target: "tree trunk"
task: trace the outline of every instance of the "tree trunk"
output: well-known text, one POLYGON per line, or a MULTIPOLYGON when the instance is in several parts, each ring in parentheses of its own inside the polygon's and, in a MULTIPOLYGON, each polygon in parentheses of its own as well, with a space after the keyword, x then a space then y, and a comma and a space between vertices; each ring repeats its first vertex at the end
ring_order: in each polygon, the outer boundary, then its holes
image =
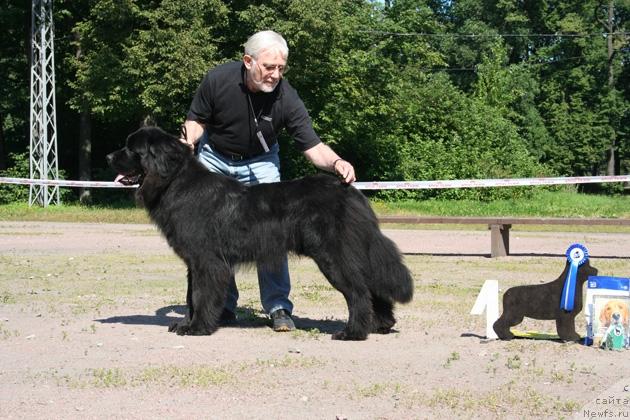
MULTIPOLYGON (((79 179, 83 181, 87 181, 91 180, 91 159, 92 143, 91 138, 92 126, 92 122, 90 113, 85 105, 80 117, 79 144, 79 179)), ((81 188, 79 192, 79 199, 81 203, 87 203, 91 202, 91 190, 88 188, 81 188)))
MULTIPOLYGON (((609 95, 614 89, 614 68, 613 64, 614 50, 614 36, 613 34, 615 29, 614 20, 614 0, 609 0, 607 10, 607 20, 606 25, 607 37, 607 41, 608 89, 609 95)), ((607 175, 612 176, 616 174, 615 168, 617 167, 616 162, 616 130, 610 129, 611 134, 607 167, 607 175)))
MULTIPOLYGON (((84 100, 81 107, 79 134, 79 151, 78 155, 79 173, 79 179, 82 181, 91 181, 91 159, 92 143, 91 139, 92 129, 92 122, 88 104, 84 100)), ((90 188, 80 188, 79 193, 79 199, 81 203, 90 203, 92 198, 90 188)), ((78 60, 82 60, 81 37, 78 31, 73 32, 77 47, 75 55, 78 60)))
POLYGON ((4 116, 0 111, 0 171, 7 170, 6 155, 5 137, 3 127, 4 120, 4 116))

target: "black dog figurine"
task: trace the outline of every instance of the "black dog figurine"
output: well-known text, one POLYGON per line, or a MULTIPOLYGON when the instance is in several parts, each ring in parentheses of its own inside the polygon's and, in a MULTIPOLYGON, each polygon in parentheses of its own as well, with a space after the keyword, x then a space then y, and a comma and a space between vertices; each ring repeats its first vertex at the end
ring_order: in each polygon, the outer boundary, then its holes
POLYGON ((597 269, 590 266, 589 260, 578 268, 573 311, 568 312, 560 308, 560 303, 566 276, 570 267, 570 262, 566 263, 563 273, 554 281, 539 285, 518 286, 508 289, 503 296, 503 312, 500 318, 493 324, 493 328, 499 338, 503 340, 510 340, 515 337, 510 331, 510 327, 517 325, 522 322, 524 317, 542 320, 556 320, 557 333, 562 341, 578 341, 580 336, 575 329, 575 318, 582 309, 583 305, 582 289, 585 282, 589 276, 597 275, 597 269))

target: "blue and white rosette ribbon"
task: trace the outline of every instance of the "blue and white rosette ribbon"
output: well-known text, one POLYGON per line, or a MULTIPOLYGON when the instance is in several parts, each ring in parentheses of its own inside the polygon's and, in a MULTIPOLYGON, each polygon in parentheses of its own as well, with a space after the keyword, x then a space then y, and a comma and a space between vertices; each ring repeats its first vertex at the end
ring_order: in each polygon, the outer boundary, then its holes
POLYGON ((576 288, 578 267, 588 261, 588 251, 585 246, 577 243, 572 245, 567 249, 566 254, 567 259, 570 265, 570 267, 566 277, 561 297, 560 308, 565 311, 569 312, 573 311, 576 288))

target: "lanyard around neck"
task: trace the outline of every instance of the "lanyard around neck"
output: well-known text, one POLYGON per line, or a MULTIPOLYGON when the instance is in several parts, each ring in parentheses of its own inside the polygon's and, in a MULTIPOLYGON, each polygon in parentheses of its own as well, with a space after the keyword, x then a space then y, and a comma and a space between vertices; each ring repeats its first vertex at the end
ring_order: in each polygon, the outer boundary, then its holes
MULTIPOLYGON (((248 92, 247 94, 248 101, 251 109, 253 118, 255 125, 256 130, 256 134, 262 147, 265 152, 269 152, 269 148, 265 139, 259 127, 258 120, 254 110, 253 105, 250 94, 248 92)), ((262 114, 263 109, 262 108, 259 115, 262 114)))
MULTIPOLYGON (((247 95, 247 96, 250 108, 252 112, 253 119, 255 124, 256 130, 259 130, 258 118, 257 118, 253 105, 251 98, 251 96, 248 92, 247 95)), ((261 107, 261 109, 259 113, 259 117, 262 113, 263 109, 261 107)))

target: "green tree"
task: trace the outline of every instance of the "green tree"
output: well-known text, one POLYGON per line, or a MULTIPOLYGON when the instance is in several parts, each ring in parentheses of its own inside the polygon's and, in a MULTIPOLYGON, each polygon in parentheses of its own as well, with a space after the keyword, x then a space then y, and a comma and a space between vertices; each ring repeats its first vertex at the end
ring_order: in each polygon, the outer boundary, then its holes
MULTIPOLYGON (((494 69, 493 74, 501 74, 496 70, 502 66, 513 71, 518 63, 521 70, 507 79, 529 88, 520 100, 510 103, 508 117, 518 125, 520 135, 526 139, 529 149, 542 162, 552 166, 555 172, 566 175, 613 173, 611 161, 617 149, 624 150, 623 141, 628 123, 628 83, 619 83, 626 69, 628 37, 623 33, 627 30, 628 0, 569 2, 523 2, 512 0, 493 2, 485 0, 464 0, 456 2, 439 1, 431 3, 454 32, 478 35, 470 38, 461 38, 461 43, 444 43, 452 66, 469 66, 473 63, 483 63, 483 57, 488 55, 488 40, 494 35, 503 39, 507 48, 507 60, 494 69), (479 47, 468 49, 469 43, 479 47), (618 76, 611 81, 611 74, 618 76)), ((477 89, 484 83, 486 89, 500 90, 501 78, 490 80, 472 78, 468 75, 454 78, 468 91, 473 86, 477 89)), ((482 70, 477 75, 485 77, 482 70)))
POLYGON ((135 107, 142 112, 142 116, 157 120, 168 129, 174 129, 183 122, 193 93, 208 69, 225 60, 221 50, 226 29, 228 8, 220 0, 196 0, 192 1, 162 0, 155 6, 143 9, 140 14, 140 24, 131 36, 124 49, 123 73, 131 82, 139 104, 135 107))
MULTIPOLYGON (((55 0, 55 35, 58 123, 61 167, 72 168, 79 162, 79 176, 88 179, 94 171, 90 166, 104 167, 104 155, 122 142, 127 133, 146 120, 154 120, 170 131, 177 131, 203 73, 218 63, 241 58, 243 41, 256 30, 273 29, 285 35, 291 49, 287 77, 300 93, 323 140, 356 165, 360 180, 434 179, 525 176, 540 174, 578 175, 627 172, 630 165, 630 68, 629 28, 630 0, 535 2, 511 0, 394 0, 382 2, 363 0, 323 1, 291 0, 236 0, 229 2, 214 0, 89 0, 82 2, 55 0)), ((7 153, 23 152, 28 144, 28 46, 30 31, 30 7, 7 1, 0 3, 0 24, 4 30, 0 45, 0 170, 7 153)), ((283 176, 290 178, 313 171, 286 137, 282 137, 283 176)), ((500 190, 410 192, 393 194, 415 197, 433 196, 491 198, 501 194, 519 194, 522 190, 500 190)))
POLYGON ((548 148, 549 163, 561 173, 568 175, 596 175, 609 171, 608 162, 613 159, 617 133, 623 130, 621 125, 627 102, 615 100, 615 86, 610 84, 606 35, 598 19, 598 2, 564 3, 549 13, 546 20, 548 31, 565 34, 539 50, 539 61, 546 60, 550 64, 540 69, 543 82, 542 114, 548 116, 547 123, 555 141, 548 148))
POLYGON ((222 59, 218 49, 222 41, 220 33, 225 30, 227 10, 223 3, 217 0, 199 0, 183 2, 172 0, 163 0, 159 2, 124 0, 98 0, 94 4, 88 17, 75 26, 82 52, 81 57, 68 57, 75 71, 77 79, 70 85, 74 92, 71 104, 79 111, 86 104, 94 115, 105 120, 141 121, 147 119, 157 120, 172 130, 183 118, 192 93, 206 71, 222 59))
MULTIPOLYGON (((92 124, 94 119, 108 123, 122 123, 123 128, 133 127, 142 122, 157 121, 167 129, 174 130, 182 122, 192 93, 205 71, 221 59, 218 49, 221 42, 220 34, 226 23, 227 8, 218 0, 173 1, 93 0, 87 9, 73 10, 73 24, 70 29, 74 41, 66 51, 65 60, 71 72, 68 85, 71 92, 68 101, 71 108, 79 114, 79 175, 81 179, 91 179, 92 124)), ((83 190, 80 197, 82 201, 90 198, 83 190)))
POLYGON ((30 51, 28 42, 30 35, 30 3, 1 0, 0 5, 0 27, 2 27, 2 35, 0 39, 0 170, 6 169, 8 163, 7 154, 12 153, 22 153, 28 145, 29 89, 29 79, 30 75, 28 65, 30 51))
MULTIPOLYGON (((248 29, 243 38, 257 30, 266 29, 276 30, 286 38, 290 49, 289 60, 290 72, 285 76, 297 90, 308 108, 318 134, 340 154, 355 164, 360 178, 367 179, 368 169, 378 157, 371 153, 371 145, 378 136, 372 130, 375 125, 383 124, 381 118, 387 104, 383 95, 387 95, 387 86, 397 69, 383 51, 387 45, 387 41, 377 41, 375 46, 374 35, 368 32, 379 18, 375 5, 360 1, 345 1, 341 2, 326 0, 316 3, 304 0, 292 1, 278 0, 258 5, 251 5, 238 12, 239 26, 248 29)), ((290 178, 307 173, 313 170, 292 146, 287 138, 282 138, 282 152, 283 176, 290 178)))

